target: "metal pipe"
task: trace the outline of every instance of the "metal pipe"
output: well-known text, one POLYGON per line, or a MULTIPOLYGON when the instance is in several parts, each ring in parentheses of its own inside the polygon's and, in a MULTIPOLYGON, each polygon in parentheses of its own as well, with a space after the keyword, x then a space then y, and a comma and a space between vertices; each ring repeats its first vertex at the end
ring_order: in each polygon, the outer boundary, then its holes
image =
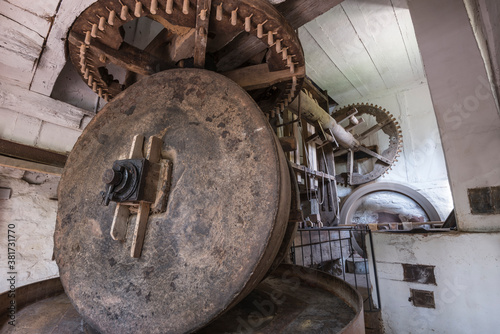
MULTIPOLYGON (((300 100, 300 115, 310 122, 314 124, 318 123, 324 129, 330 129, 335 138, 334 139, 344 148, 349 149, 356 149, 360 144, 351 133, 347 131, 340 125, 322 108, 318 105, 316 101, 303 91, 301 91, 300 96, 293 101, 288 107, 292 112, 298 115, 299 113, 299 98, 300 100)), ((333 138, 327 138, 332 142, 333 138)))

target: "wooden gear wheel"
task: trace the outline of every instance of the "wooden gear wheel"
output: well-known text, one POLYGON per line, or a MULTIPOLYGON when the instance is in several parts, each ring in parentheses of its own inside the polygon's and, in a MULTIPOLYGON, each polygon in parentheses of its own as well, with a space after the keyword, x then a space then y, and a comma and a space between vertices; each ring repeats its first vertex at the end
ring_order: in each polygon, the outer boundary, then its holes
POLYGON ((293 100, 300 90, 305 73, 303 51, 296 33, 283 17, 267 0, 239 0, 99 0, 84 11, 73 24, 68 37, 69 57, 86 83, 100 96, 108 101, 115 97, 129 85, 124 82, 118 82, 106 69, 107 64, 112 63, 138 75, 146 76, 168 69, 179 67, 191 67, 204 68, 223 73, 232 78, 244 78, 256 73, 265 80, 263 84, 242 85, 257 102, 264 112, 283 110, 286 105, 293 100), (151 42, 146 48, 142 50, 124 42, 124 34, 121 28, 124 24, 140 17, 147 17, 162 24, 165 28, 151 42))
POLYGON ((350 125, 347 130, 353 132, 354 136, 361 144, 356 150, 350 150, 339 148, 334 152, 336 159, 336 163, 344 161, 346 164, 346 172, 336 175, 337 181, 342 184, 347 185, 361 185, 373 181, 388 172, 399 156, 402 146, 402 135, 401 128, 396 119, 387 110, 375 105, 362 103, 347 106, 335 112, 333 117, 338 120, 346 120, 353 116, 359 117, 365 115, 372 116, 376 123, 363 132, 357 130, 356 126, 350 125), (386 147, 382 152, 378 152, 367 144, 369 137, 375 134, 381 130, 388 138, 386 147), (372 162, 372 170, 364 173, 355 170, 355 165, 356 161, 366 161, 369 158, 372 162))

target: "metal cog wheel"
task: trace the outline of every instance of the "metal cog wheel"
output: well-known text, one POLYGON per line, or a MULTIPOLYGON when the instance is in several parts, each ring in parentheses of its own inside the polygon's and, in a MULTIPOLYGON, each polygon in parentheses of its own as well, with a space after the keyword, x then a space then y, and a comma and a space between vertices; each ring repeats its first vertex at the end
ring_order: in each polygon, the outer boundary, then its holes
POLYGON ((247 90, 265 113, 277 107, 281 110, 292 101, 300 91, 305 74, 304 69, 305 63, 303 51, 297 34, 280 13, 267 0, 228 0, 220 1, 198 0, 98 0, 84 11, 75 21, 68 36, 68 45, 69 57, 83 79, 93 91, 106 100, 111 100, 131 83, 119 82, 106 67, 111 63, 137 76, 146 76, 168 69, 180 67, 195 67, 209 69, 223 74, 233 70, 247 68, 251 72, 251 65, 267 64, 266 71, 280 73, 280 79, 269 87, 252 87, 247 90), (124 24, 142 17, 146 17, 161 24, 164 28, 143 50, 125 42, 124 24))
POLYGON ((401 128, 395 117, 385 109, 377 105, 361 103, 346 106, 340 109, 333 114, 334 118, 339 121, 343 121, 355 118, 356 120, 346 127, 346 130, 352 132, 361 145, 355 150, 349 150, 337 148, 335 152, 336 162, 346 162, 346 171, 335 176, 338 182, 343 185, 361 185, 372 181, 389 172, 399 156, 402 146, 402 133, 401 128), (381 153, 378 145, 368 145, 369 137, 381 130, 388 138, 388 145, 381 153), (361 172, 356 170, 356 165, 367 160, 371 160, 373 165, 371 171, 361 172), (368 123, 360 116, 367 115, 374 118, 376 124, 369 124, 368 129, 361 131, 361 124, 368 123))

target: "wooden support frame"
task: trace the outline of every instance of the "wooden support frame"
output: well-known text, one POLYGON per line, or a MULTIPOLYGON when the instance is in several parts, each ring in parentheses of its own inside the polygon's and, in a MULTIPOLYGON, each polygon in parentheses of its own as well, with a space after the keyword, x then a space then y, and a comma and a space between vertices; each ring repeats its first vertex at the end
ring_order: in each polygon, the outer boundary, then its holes
POLYGON ((210 0, 197 0, 196 30, 195 35, 194 58, 194 66, 198 68, 205 68, 206 51, 208 40, 208 30, 210 18, 211 5, 212 1, 210 0))
POLYGON ((67 155, 66 155, 51 151, 10 141, 4 139, 0 139, 0 155, 8 156, 9 157, 36 163, 55 167, 59 168, 63 168, 65 164, 67 159, 67 155))

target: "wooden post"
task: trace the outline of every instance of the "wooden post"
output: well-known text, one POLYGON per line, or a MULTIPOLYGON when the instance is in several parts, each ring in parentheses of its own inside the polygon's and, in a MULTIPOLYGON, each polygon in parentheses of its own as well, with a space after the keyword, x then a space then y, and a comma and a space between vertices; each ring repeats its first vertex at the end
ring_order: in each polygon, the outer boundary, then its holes
POLYGON ((211 0, 198 0, 197 3, 196 28, 195 38, 194 61, 194 66, 198 68, 204 68, 205 66, 206 51, 208 39, 208 30, 210 18, 211 4, 211 0))

